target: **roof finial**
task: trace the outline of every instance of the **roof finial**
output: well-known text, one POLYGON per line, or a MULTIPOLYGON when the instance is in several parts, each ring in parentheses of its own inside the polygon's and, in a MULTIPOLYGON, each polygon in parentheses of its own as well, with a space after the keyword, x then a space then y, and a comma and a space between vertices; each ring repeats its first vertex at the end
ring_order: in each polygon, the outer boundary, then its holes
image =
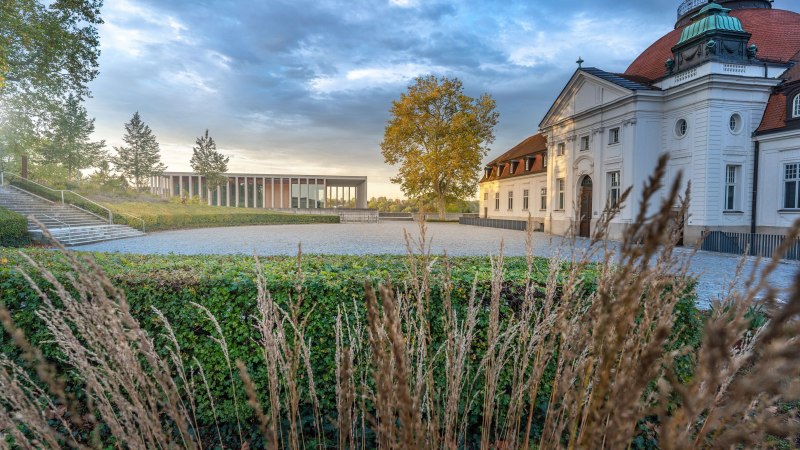
POLYGON ((580 70, 582 67, 582 65, 585 61, 579 56, 578 60, 576 62, 578 65, 580 70))

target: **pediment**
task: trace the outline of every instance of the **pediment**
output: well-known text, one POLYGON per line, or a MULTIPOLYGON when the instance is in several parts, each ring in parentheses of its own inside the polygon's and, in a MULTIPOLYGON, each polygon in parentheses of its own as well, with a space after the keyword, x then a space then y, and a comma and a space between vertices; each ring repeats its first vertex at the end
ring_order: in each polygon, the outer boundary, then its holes
POLYGON ((633 91, 624 88, 615 84, 579 70, 573 75, 540 124, 540 128, 543 129, 591 109, 609 103, 633 93, 633 91))

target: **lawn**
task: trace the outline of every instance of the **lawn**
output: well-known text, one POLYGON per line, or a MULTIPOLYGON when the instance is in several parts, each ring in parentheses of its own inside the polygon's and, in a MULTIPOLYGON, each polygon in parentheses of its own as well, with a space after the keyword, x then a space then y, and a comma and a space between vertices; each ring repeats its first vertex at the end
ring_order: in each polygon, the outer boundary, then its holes
POLYGON ((134 216, 144 220, 146 231, 159 231, 177 229, 226 226, 294 224, 327 223, 339 223, 339 217, 331 215, 311 215, 280 213, 259 209, 231 208, 215 207, 198 204, 184 204, 168 202, 122 202, 112 203, 108 202, 103 204, 115 214, 115 223, 126 224, 137 228, 141 228, 141 221, 129 216, 134 216))

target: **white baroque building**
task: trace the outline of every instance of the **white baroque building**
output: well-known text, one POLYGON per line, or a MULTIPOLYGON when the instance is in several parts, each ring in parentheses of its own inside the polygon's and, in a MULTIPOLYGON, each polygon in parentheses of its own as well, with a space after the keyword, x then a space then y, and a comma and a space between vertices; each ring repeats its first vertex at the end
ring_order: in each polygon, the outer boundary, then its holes
POLYGON ((526 220, 529 215, 547 231, 563 235, 573 223, 581 236, 588 236, 604 210, 627 188, 632 187, 632 198, 613 221, 610 238, 616 238, 636 214, 642 187, 663 153, 669 154, 668 183, 682 173, 684 182, 692 181, 692 199, 688 217, 675 219, 683 223, 687 244, 698 240, 704 230, 756 233, 783 233, 800 215, 800 64, 800 14, 772 8, 772 1, 721 1, 686 0, 679 7, 676 29, 657 41, 633 62, 624 74, 614 74, 595 68, 578 68, 539 125, 538 133, 486 165, 480 187, 481 217, 526 220))

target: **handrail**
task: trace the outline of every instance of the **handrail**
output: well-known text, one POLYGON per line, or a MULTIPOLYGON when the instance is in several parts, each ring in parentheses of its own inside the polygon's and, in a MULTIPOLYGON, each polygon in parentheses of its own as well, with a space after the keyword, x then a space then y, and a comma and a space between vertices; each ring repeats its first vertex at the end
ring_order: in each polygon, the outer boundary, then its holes
POLYGON ((60 220, 56 218, 45 214, 41 214, 42 217, 46 217, 63 225, 65 225, 68 229, 71 236, 72 227, 67 223, 60 220))
POLYGON ((678 18, 682 17, 685 14, 694 9, 704 5, 708 3, 708 0, 685 0, 678 8, 678 18))
POLYGON ((108 221, 109 224, 113 224, 113 214, 111 210, 85 197, 70 190, 57 190, 12 173, 6 172, 0 172, 0 186, 6 182, 5 178, 9 176, 19 179, 26 183, 31 183, 44 189, 60 195, 62 205, 66 204, 70 204, 73 206, 78 206, 71 203, 66 202, 65 197, 65 193, 71 194, 107 212, 108 214, 108 219, 102 219, 108 221))

